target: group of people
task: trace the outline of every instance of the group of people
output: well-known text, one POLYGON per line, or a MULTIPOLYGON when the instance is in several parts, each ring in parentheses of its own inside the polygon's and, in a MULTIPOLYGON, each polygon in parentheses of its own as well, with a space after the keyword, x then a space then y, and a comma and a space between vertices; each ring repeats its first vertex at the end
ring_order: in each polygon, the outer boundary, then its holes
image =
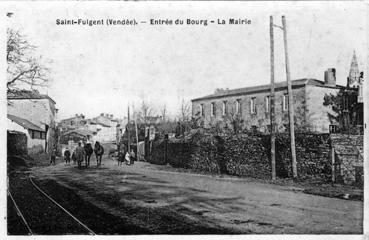
POLYGON ((123 163, 123 162, 127 165, 133 165, 136 159, 136 155, 133 149, 129 150, 131 151, 126 151, 122 148, 118 150, 118 156, 117 161, 118 159, 118 165, 122 165, 123 163))
POLYGON ((81 142, 79 142, 77 147, 72 151, 67 147, 66 148, 64 151, 64 152, 63 156, 66 164, 70 164, 71 160, 73 160, 73 164, 79 163, 83 161, 84 160, 85 152, 84 148, 82 146, 81 142))
MULTIPOLYGON (((98 166, 101 165, 101 158, 104 152, 103 148, 97 141, 93 150, 90 142, 84 142, 83 147, 81 142, 78 142, 78 146, 73 150, 66 147, 63 153, 63 157, 66 165, 70 165, 72 159, 75 166, 76 162, 80 168, 84 159, 86 162, 86 168, 89 164, 90 157, 94 151, 95 152, 98 166)), ((124 163, 127 165, 133 165, 136 160, 136 155, 133 149, 128 150, 130 151, 125 150, 126 148, 122 146, 118 148, 118 154, 117 158, 118 162, 118 165, 122 165, 124 163)), ((51 157, 51 164, 55 164, 55 153, 51 157)))
POLYGON ((94 147, 92 147, 92 143, 89 141, 85 142, 84 141, 83 147, 81 142, 78 142, 78 146, 73 150, 75 151, 70 151, 68 147, 64 150, 63 156, 66 164, 70 164, 70 160, 72 159, 74 164, 78 163, 78 167, 81 167, 82 165, 83 160, 85 160, 86 166, 87 168, 90 164, 90 159, 92 154, 95 153, 96 158, 97 166, 100 166, 101 164, 102 157, 104 153, 104 149, 102 145, 97 141, 95 142, 94 147))

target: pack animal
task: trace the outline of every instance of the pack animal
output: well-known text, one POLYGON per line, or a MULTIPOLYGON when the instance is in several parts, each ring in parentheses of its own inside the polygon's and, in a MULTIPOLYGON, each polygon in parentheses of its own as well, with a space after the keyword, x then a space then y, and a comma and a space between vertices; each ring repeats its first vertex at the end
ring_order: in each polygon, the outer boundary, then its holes
POLYGON ((104 149, 101 144, 97 141, 96 142, 94 147, 94 151, 96 158, 97 166, 100 166, 101 164, 102 157, 104 153, 104 149))
POLYGON ((84 145, 85 155, 85 162, 87 168, 90 164, 90 160, 91 156, 93 153, 93 149, 90 143, 88 143, 84 145))

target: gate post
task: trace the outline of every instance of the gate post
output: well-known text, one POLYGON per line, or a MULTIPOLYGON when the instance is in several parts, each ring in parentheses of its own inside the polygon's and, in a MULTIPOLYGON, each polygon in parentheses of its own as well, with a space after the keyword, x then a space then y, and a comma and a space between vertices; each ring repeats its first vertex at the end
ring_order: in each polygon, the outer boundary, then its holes
POLYGON ((331 154, 332 170, 332 186, 335 182, 335 151, 333 146, 331 149, 331 154))

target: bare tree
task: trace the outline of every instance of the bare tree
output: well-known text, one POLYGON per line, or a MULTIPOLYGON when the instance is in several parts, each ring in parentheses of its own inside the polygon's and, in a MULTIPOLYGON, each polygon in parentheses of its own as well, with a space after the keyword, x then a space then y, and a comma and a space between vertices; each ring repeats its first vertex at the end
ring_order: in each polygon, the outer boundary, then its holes
POLYGON ((180 113, 179 120, 183 122, 188 122, 191 118, 191 103, 188 101, 184 101, 186 100, 182 99, 180 109, 180 113))
POLYGON ((46 87, 49 81, 49 69, 41 64, 41 59, 38 57, 34 57, 34 52, 36 47, 32 45, 26 40, 25 36, 22 35, 17 31, 11 29, 7 29, 7 51, 6 55, 7 61, 7 91, 10 92, 22 88, 29 87, 32 89, 35 87, 46 87))
POLYGON ((143 123, 147 124, 148 120, 148 117, 152 115, 154 113, 154 109, 151 107, 149 103, 144 100, 142 102, 140 112, 141 110, 141 119, 143 123))

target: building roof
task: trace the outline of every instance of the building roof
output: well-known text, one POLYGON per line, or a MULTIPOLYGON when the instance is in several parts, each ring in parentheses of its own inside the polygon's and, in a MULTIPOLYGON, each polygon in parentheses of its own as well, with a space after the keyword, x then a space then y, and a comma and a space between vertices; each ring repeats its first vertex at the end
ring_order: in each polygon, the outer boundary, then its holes
POLYGON ((7 114, 7 118, 14 122, 15 122, 21 126, 27 129, 43 132, 45 132, 46 131, 33 123, 25 119, 9 114, 7 114))
POLYGON ((76 129, 63 133, 63 135, 67 135, 73 133, 79 134, 80 135, 85 136, 87 137, 88 135, 92 136, 94 132, 89 130, 83 129, 76 129))
MULTIPOLYGON (((220 90, 213 94, 207 95, 203 97, 193 99, 190 101, 195 101, 209 99, 217 98, 227 96, 232 96, 248 94, 261 92, 270 91, 270 84, 265 84, 267 85, 261 85, 257 86, 249 87, 228 90, 220 90)), ((304 78, 306 79, 300 79, 291 81, 293 89, 294 88, 301 87, 307 85, 311 85, 330 88, 342 88, 344 87, 339 85, 333 86, 328 86, 322 81, 315 79, 308 79, 304 78)), ((275 83, 275 89, 276 91, 284 88, 287 88, 287 82, 285 81, 283 82, 279 82, 275 83)))
POLYGON ((20 90, 18 91, 12 91, 7 93, 7 99, 48 99, 54 103, 55 105, 56 103, 52 98, 45 94, 41 94, 36 90, 32 91, 26 90, 20 90))
POLYGON ((90 123, 93 124, 97 124, 101 125, 105 127, 111 127, 110 124, 105 123, 102 121, 97 117, 97 118, 92 119, 90 123))

